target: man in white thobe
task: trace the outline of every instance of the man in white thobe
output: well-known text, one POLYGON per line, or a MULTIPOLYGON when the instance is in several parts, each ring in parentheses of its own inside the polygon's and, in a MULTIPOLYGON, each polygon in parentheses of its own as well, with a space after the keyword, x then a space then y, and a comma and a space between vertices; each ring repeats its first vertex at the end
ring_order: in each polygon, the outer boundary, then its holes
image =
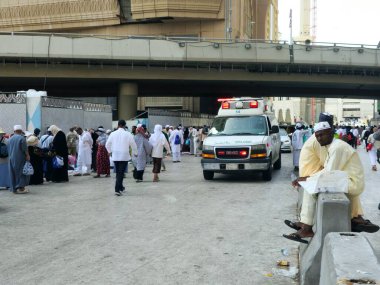
POLYGON ((357 148, 357 141, 359 137, 359 131, 357 126, 355 126, 351 131, 351 132, 353 136, 353 146, 356 150, 357 148))
POLYGON ((339 138, 342 138, 345 134, 346 136, 346 132, 345 128, 342 127, 344 126, 339 126, 339 128, 336 133, 338 134, 339 138))
POLYGON ((305 132, 303 130, 303 125, 300 123, 296 123, 295 130, 292 135, 292 139, 293 157, 293 162, 294 170, 298 170, 299 168, 299 163, 300 153, 304 143, 304 136, 305 132))
POLYGON ((197 155, 197 151, 199 146, 198 145, 199 140, 198 136, 198 132, 196 127, 193 127, 191 131, 191 139, 193 143, 193 150, 192 148, 193 152, 191 154, 195 155, 195 156, 197 155))
POLYGON ((92 149, 93 141, 90 133, 86 131, 83 131, 82 127, 77 129, 77 134, 79 135, 78 152, 78 157, 77 164, 79 172, 73 176, 79 176, 83 175, 85 176, 90 175, 92 159, 92 149))
POLYGON ((138 153, 137 147, 134 138, 132 134, 125 130, 126 123, 125 120, 118 120, 118 129, 111 133, 106 143, 106 148, 110 156, 114 162, 114 165, 116 174, 115 191, 115 195, 120 196, 125 192, 125 188, 123 185, 123 180, 125 171, 128 163, 131 159, 131 155, 135 158, 137 157, 138 153), (130 150, 133 152, 130 154, 130 150))
MULTIPOLYGON (((324 168, 311 176, 318 176, 325 172, 336 170, 344 171, 348 174, 349 180, 349 186, 347 195, 351 203, 351 227, 353 232, 366 232, 373 233, 379 230, 378 226, 363 218, 363 211, 360 200, 360 195, 364 190, 364 176, 363 167, 357 152, 353 149, 345 142, 338 139, 334 139, 334 131, 332 126, 327 122, 321 122, 315 125, 315 137, 321 147, 327 149, 327 156, 324 163, 324 168)), ((312 237, 314 234, 312 230, 315 208, 316 199, 315 195, 310 195, 305 190, 304 195, 300 223, 297 225, 301 228, 295 233, 283 236, 289 239, 300 242, 309 243, 302 238, 308 237, 312 237)), ((299 186, 298 181, 306 181, 308 177, 300 177, 292 184, 299 186)))
POLYGON ((171 146, 172 152, 172 159, 174 163, 182 161, 181 160, 181 148, 184 142, 184 140, 183 136, 178 127, 178 128, 172 131, 169 138, 169 142, 171 146))

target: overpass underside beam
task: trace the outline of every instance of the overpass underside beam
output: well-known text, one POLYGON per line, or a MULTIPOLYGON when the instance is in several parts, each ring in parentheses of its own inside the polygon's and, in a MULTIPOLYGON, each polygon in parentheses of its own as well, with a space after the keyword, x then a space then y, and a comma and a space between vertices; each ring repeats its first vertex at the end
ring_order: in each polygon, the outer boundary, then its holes
POLYGON ((94 60, 94 59, 80 59, 32 58, 0 57, 0 63, 4 66, 10 64, 26 65, 31 64, 36 66, 41 65, 50 66, 56 68, 61 68, 80 66, 86 65, 89 68, 112 68, 117 69, 121 68, 136 69, 159 69, 167 71, 170 70, 204 71, 215 72, 238 72, 242 71, 250 73, 264 73, 287 74, 326 75, 357 76, 380 77, 380 68, 375 67, 343 66, 330 65, 292 64, 259 63, 245 63, 237 62, 233 63, 211 62, 167 61, 156 61, 130 60, 118 61, 103 59, 94 60))
MULTIPOLYGON (((22 78, 41 82, 46 81, 49 88, 54 84, 62 82, 66 85, 72 84, 72 80, 82 80, 115 84, 125 81, 139 82, 139 96, 221 96, 219 94, 239 96, 237 94, 246 95, 277 96, 286 95, 292 97, 306 97, 310 96, 321 97, 346 97, 379 98, 380 92, 380 82, 378 76, 367 76, 328 74, 321 74, 248 72, 244 70, 236 70, 232 72, 203 69, 166 69, 150 67, 139 67, 88 65, 69 65, 57 64, 53 65, 39 64, 13 64, 5 63, 0 69, 0 84, 2 91, 14 79, 19 87, 22 82, 22 78)), ((29 84, 26 89, 33 88, 29 84)), ((36 89, 41 89, 40 83, 36 89)))

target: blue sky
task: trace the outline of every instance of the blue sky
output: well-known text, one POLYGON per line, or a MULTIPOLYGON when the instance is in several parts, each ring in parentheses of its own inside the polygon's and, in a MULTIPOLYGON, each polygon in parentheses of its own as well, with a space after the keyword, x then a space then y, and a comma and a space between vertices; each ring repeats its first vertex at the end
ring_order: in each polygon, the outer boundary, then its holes
MULTIPOLYGON (((317 0, 317 35, 316 42, 348 43, 377 45, 380 40, 380 0, 317 0)), ((300 0, 279 0, 279 30, 281 40, 289 40, 290 31, 289 30, 289 10, 293 9, 293 37, 299 34, 299 12, 300 0)))

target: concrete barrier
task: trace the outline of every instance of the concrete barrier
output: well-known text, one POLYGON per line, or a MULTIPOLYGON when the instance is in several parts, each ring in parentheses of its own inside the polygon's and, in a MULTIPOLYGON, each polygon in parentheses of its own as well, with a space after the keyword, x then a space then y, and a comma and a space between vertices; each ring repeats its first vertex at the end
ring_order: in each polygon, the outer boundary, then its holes
POLYGON ((351 232, 350 203, 345 194, 341 193, 320 193, 318 197, 315 218, 315 224, 313 230, 315 234, 313 238, 309 242, 309 244, 301 244, 300 249, 300 285, 318 285, 320 277, 322 252, 325 236, 331 232, 351 232))
POLYGON ((367 239, 363 235, 356 233, 330 233, 326 235, 323 248, 322 259, 322 264, 319 285, 333 285, 340 284, 344 285, 353 284, 380 284, 380 266, 373 249, 367 239))

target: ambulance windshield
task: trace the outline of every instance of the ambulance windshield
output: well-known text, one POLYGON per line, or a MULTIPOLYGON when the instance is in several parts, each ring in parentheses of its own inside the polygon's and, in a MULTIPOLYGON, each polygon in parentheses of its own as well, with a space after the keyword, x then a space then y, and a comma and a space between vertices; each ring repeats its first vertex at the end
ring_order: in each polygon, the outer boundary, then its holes
POLYGON ((211 128, 208 136, 238 135, 268 135, 268 130, 267 126, 266 117, 258 115, 256 116, 249 116, 243 117, 245 116, 233 117, 216 117, 211 128))

